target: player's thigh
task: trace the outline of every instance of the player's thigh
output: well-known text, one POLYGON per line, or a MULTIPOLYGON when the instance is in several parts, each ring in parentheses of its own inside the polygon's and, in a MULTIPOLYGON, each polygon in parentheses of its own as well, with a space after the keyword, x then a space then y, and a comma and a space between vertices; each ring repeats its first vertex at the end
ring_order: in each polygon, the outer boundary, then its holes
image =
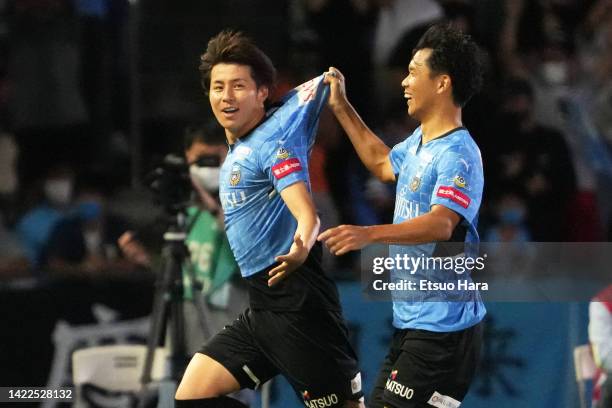
POLYGON ((363 395, 361 388, 361 377, 355 352, 349 342, 347 327, 340 313, 322 310, 320 311, 304 311, 287 313, 263 312, 256 313, 253 321, 257 322, 257 338, 270 358, 293 387, 299 399, 303 400, 306 406, 344 407, 350 401, 358 403, 363 395))
POLYGON ((368 408, 383 408, 385 407, 383 399, 383 395, 385 390, 385 386, 391 372, 392 368, 395 363, 398 356, 401 351, 400 348, 403 337, 403 332, 399 330, 395 330, 391 341, 389 347, 388 353, 384 358, 373 386, 368 402, 368 408))
POLYGON ((476 369, 481 339, 481 324, 472 328, 457 332, 445 333, 437 333, 420 330, 408 330, 404 335, 401 346, 401 351, 391 369, 386 380, 383 395, 383 404, 395 408, 416 408, 430 406, 459 406, 466 394, 476 369))
POLYGON ((221 364, 212 358, 204 354, 196 353, 191 360, 187 367, 176 393, 176 399, 183 400, 190 399, 211 398, 226 395, 233 392, 238 391, 241 387, 237 379, 221 364))
POLYGON ((269 379, 276 375, 278 371, 266 357, 253 337, 250 322, 250 313, 248 310, 242 314, 230 325, 226 327, 207 342, 194 357, 188 367, 177 393, 177 399, 191 399, 215 397, 227 394, 245 388, 255 389, 269 379))

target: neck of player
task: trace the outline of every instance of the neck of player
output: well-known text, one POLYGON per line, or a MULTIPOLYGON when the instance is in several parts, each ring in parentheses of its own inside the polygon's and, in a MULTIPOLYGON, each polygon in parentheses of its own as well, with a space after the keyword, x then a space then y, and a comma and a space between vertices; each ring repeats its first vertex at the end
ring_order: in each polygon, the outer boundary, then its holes
POLYGON ((430 110, 421 120, 422 140, 422 145, 439 137, 456 128, 463 126, 462 119, 462 109, 451 103, 447 103, 430 110))
POLYGON ((265 115, 265 111, 262 107, 261 111, 253 115, 251 119, 242 126, 238 128, 225 128, 225 132, 228 143, 231 145, 235 144, 237 140, 252 131, 263 119, 265 115))

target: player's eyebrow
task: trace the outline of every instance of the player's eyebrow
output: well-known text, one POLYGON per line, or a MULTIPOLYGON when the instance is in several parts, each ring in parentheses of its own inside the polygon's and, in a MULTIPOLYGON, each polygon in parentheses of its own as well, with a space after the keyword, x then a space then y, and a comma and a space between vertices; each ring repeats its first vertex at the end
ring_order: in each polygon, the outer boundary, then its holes
POLYGON ((222 79, 217 79, 212 82, 214 84, 223 84, 227 82, 232 83, 244 82, 247 80, 244 78, 238 77, 240 78, 236 78, 230 79, 227 81, 226 81, 222 79))

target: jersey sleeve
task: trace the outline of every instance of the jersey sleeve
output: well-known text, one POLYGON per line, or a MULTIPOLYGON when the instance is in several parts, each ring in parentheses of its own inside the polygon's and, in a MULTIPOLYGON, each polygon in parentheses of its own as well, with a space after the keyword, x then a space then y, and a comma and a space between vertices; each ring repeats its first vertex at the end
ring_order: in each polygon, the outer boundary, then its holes
POLYGON ((409 138, 406 138, 405 140, 395 145, 391 150, 389 154, 389 158, 394 174, 397 176, 399 173, 407 153, 408 146, 408 142, 409 138))
POLYGON ((295 183, 302 181, 309 185, 308 168, 308 148, 302 138, 291 138, 293 139, 277 140, 272 139, 263 144, 260 154, 260 158, 263 170, 275 188, 279 193, 286 188, 295 183))
POLYGON ((430 205, 442 205, 456 212, 469 222, 473 221, 477 214, 481 203, 484 182, 482 164, 479 152, 474 152, 465 147, 461 147, 454 149, 450 149, 442 153, 436 160, 436 180, 431 199, 430 205))
POLYGON ((595 359, 598 365, 608 371, 612 370, 612 343, 610 340, 612 337, 612 314, 603 302, 591 302, 589 306, 589 326, 588 331, 589 335, 589 339, 592 345, 595 359))

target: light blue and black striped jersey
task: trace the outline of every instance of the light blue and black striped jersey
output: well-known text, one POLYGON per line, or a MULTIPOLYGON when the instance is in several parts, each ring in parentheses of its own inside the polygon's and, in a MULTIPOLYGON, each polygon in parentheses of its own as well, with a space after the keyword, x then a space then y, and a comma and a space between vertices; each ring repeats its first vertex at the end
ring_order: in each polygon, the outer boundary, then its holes
POLYGON ((393 223, 397 224, 428 213, 433 205, 441 205, 452 210, 462 217, 450 240, 459 244, 430 243, 411 245, 390 245, 390 256, 397 256, 421 259, 421 266, 410 271, 396 269, 392 271, 392 281, 412 281, 418 289, 408 298, 394 298, 393 311, 393 325, 401 329, 410 328, 441 332, 458 331, 474 325, 482 320, 486 312, 478 291, 466 289, 466 284, 472 283, 469 272, 462 268, 441 267, 442 261, 456 262, 458 258, 475 257, 479 238, 477 230, 478 214, 481 202, 484 182, 482 162, 479 149, 467 130, 461 127, 423 144, 420 126, 407 139, 393 147, 389 156, 397 180, 396 203, 393 223), (441 284, 436 288, 452 288, 449 290, 422 290, 421 281, 441 284), (440 263, 434 262, 437 257, 440 263))
POLYGON ((281 106, 268 112, 264 121, 248 134, 242 137, 232 145, 220 172, 220 197, 225 217, 225 227, 229 242, 243 277, 248 277, 272 265, 276 256, 286 254, 290 249, 297 226, 297 222, 280 196, 282 190, 297 182, 305 182, 309 189, 308 159, 313 145, 320 112, 325 104, 329 90, 321 75, 290 91, 281 101, 281 106))

